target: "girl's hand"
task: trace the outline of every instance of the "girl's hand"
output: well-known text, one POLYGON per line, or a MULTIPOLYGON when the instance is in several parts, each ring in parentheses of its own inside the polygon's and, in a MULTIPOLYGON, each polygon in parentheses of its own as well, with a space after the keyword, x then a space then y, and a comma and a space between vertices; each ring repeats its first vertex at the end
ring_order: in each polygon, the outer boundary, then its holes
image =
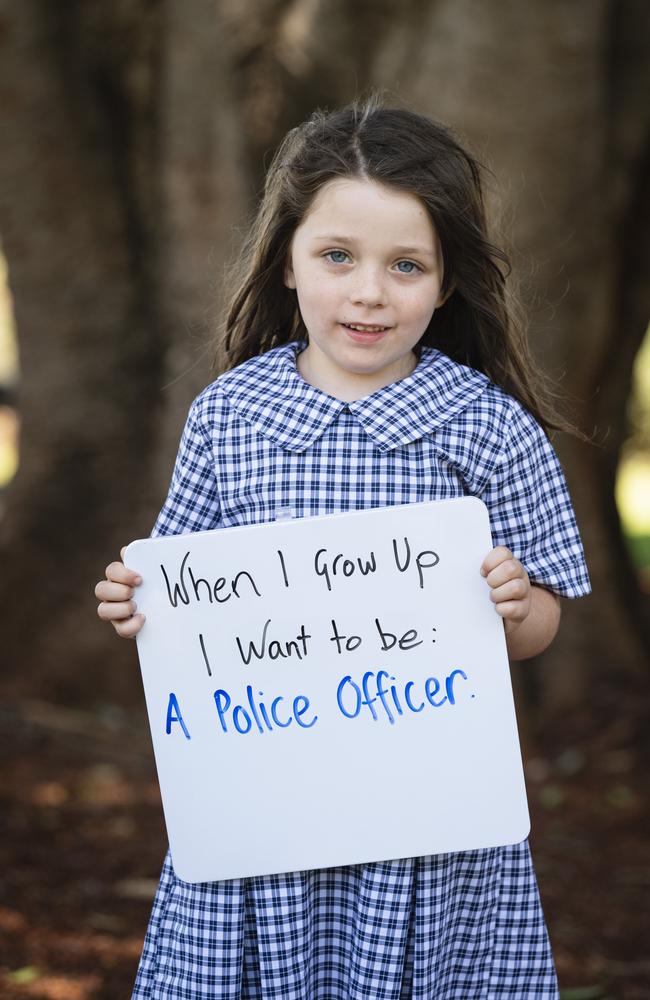
POLYGON ((491 589, 489 598, 496 604, 496 611, 504 620, 506 635, 514 632, 526 619, 530 613, 532 602, 532 590, 528 575, 519 560, 515 558, 510 550, 504 546, 498 546, 491 550, 481 566, 481 573, 486 579, 491 589))
MULTIPOLYGON (((146 618, 141 612, 136 614, 137 606, 133 598, 135 588, 143 581, 139 575, 125 567, 122 561, 110 563, 105 572, 105 579, 99 582, 95 588, 95 596, 100 602, 97 609, 98 616, 103 620, 110 621, 118 635, 132 639, 140 630, 146 618)), ((120 554, 122 558, 125 551, 123 547, 120 554)))

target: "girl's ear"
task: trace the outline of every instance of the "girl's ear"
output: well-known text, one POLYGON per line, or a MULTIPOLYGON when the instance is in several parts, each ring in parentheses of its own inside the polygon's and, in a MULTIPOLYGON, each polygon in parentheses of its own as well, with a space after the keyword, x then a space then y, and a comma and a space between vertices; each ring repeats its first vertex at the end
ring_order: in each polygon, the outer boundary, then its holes
POLYGON ((448 290, 443 294, 439 295, 436 305, 436 308, 440 308, 451 296, 455 290, 455 286, 453 283, 448 290))
POLYGON ((296 283, 294 273, 291 264, 291 260, 289 259, 286 264, 284 270, 283 280, 286 287, 292 289, 296 289, 296 283))

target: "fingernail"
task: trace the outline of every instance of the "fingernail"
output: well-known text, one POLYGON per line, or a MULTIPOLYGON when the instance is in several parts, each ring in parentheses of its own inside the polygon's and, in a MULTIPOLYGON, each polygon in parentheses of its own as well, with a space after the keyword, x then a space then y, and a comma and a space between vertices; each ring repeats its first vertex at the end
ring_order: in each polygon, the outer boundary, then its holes
POLYGON ((135 585, 138 585, 142 583, 142 577, 138 575, 134 578, 134 581, 135 585))

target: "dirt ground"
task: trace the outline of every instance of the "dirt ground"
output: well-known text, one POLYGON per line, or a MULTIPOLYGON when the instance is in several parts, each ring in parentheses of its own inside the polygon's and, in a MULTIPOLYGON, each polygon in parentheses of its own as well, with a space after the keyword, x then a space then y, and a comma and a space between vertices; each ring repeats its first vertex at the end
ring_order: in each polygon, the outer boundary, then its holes
MULTIPOLYGON (((110 705, 93 712, 31 701, 3 705, 0 711, 1 793, 0 880, 0 995, 7 1000, 128 1000, 166 841, 145 717, 110 705)), ((642 691, 617 692, 614 712, 605 705, 562 721, 533 746, 528 739, 524 750, 532 823, 531 842, 564 1000, 647 1000, 650 996, 650 869, 648 771, 650 752, 647 699, 642 691)))

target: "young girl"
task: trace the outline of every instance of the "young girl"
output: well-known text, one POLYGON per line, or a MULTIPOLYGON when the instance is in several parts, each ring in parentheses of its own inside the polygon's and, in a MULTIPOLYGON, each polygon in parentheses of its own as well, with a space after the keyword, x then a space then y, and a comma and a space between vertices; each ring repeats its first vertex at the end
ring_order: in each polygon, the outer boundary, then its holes
MULTIPOLYGON (((505 298, 505 256, 487 240, 479 166, 446 129, 409 111, 390 109, 373 100, 330 114, 318 113, 286 137, 270 168, 260 209, 242 256, 241 278, 227 313, 224 347, 231 368, 200 394, 191 407, 167 498, 153 532, 161 535, 272 521, 287 507, 300 517, 475 494, 487 504, 495 546, 478 569, 486 579, 486 592, 504 621, 509 656, 520 660, 544 650, 556 633, 560 616, 558 596, 576 597, 590 592, 582 548, 561 468, 543 429, 562 427, 549 408, 505 298)), ((164 864, 133 995, 137 998, 269 998, 325 1000, 425 998, 429 1000, 525 1000, 557 996, 557 983, 527 841, 515 846, 193 885, 177 879, 169 854, 164 864)), ((132 598, 140 579, 120 563, 112 563, 96 590, 100 617, 111 621, 121 636, 133 636, 144 624, 132 598)))

